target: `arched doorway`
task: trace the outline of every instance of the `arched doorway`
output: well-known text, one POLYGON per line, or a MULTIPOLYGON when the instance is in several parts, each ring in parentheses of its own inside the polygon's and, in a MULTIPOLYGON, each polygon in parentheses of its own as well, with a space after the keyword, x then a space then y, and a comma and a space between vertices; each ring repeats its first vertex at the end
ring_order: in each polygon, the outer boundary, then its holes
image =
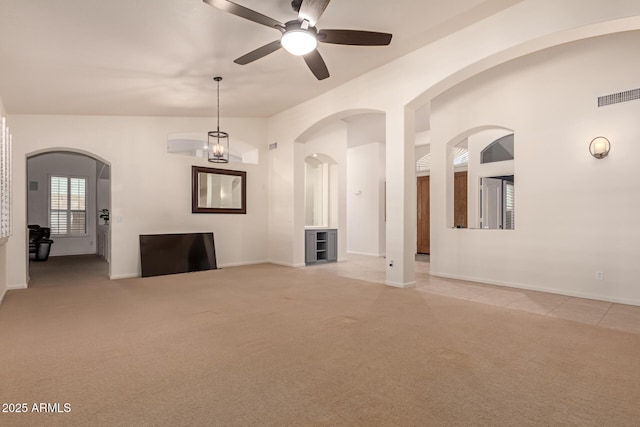
POLYGON ((385 254, 385 208, 384 204, 385 172, 385 115, 382 111, 367 109, 355 109, 340 112, 320 120, 307 129, 296 138, 295 153, 296 183, 300 183, 296 190, 296 214, 302 227, 316 227, 322 224, 338 230, 338 244, 339 260, 347 260, 347 254, 379 257, 385 254), (334 178, 325 183, 329 191, 324 194, 315 191, 316 200, 328 199, 331 209, 318 211, 315 217, 325 219, 318 221, 312 221, 311 199, 304 183, 312 181, 306 177, 309 170, 326 170, 334 178), (322 165, 322 168, 313 168, 313 164, 322 165))
POLYGON ((88 276, 108 278, 110 273, 110 233, 109 216, 111 204, 111 188, 110 163, 90 153, 69 149, 57 149, 31 153, 26 157, 27 183, 26 187, 27 197, 26 223, 29 229, 29 286, 69 281, 71 277, 88 276))

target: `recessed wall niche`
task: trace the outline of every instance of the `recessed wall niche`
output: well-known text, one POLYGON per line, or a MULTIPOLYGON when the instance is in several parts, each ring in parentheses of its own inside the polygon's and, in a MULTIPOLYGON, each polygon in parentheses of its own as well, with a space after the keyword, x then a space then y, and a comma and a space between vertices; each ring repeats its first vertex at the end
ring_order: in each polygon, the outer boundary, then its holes
POLYGON ((337 194, 338 172, 337 164, 331 157, 321 154, 314 154, 305 158, 305 227, 325 227, 336 226, 334 218, 336 218, 337 206, 336 198, 337 194))

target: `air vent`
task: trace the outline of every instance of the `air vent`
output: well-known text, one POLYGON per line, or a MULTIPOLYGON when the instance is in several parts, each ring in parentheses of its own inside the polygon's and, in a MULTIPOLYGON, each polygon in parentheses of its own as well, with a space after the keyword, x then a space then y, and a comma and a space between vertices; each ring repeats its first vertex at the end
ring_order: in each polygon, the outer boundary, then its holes
POLYGON ((602 96, 598 98, 598 107, 601 107, 614 104, 640 99, 640 89, 633 89, 635 90, 630 90, 613 94, 602 96))
POLYGON ((269 144, 269 150, 273 150, 277 148, 277 143, 271 143, 273 144, 269 144))

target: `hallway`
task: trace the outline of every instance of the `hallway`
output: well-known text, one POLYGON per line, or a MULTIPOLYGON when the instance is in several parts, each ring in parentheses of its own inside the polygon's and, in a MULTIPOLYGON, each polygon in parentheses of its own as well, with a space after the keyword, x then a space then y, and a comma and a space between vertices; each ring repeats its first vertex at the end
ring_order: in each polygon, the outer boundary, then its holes
POLYGON ((92 254, 82 255, 49 257, 47 261, 42 262, 34 261, 29 262, 29 271, 30 279, 28 288, 37 288, 54 287, 62 285, 83 286, 97 285, 102 282, 109 281, 109 264, 99 256, 92 254))

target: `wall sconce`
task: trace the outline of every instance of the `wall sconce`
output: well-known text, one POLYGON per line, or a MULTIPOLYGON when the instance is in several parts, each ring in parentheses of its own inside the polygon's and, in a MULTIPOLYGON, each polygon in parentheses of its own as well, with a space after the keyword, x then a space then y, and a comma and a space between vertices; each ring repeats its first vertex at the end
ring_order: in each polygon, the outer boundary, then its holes
POLYGON ((589 149, 590 154, 594 157, 598 159, 602 159, 608 155, 610 151, 611 145, 608 139, 600 136, 593 139, 590 144, 589 149))

